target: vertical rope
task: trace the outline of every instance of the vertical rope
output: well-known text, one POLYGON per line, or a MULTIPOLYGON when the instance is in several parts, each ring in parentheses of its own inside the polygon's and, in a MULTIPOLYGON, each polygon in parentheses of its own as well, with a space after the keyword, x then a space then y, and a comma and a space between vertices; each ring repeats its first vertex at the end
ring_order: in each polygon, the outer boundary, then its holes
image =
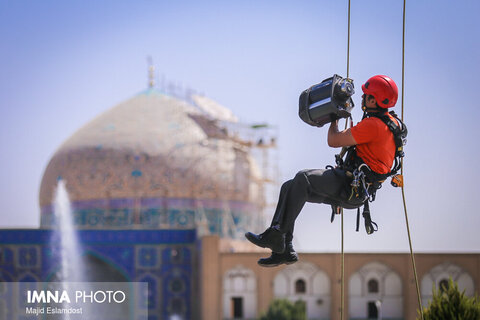
MULTIPOLYGON (((343 207, 341 210, 341 299, 340 316, 340 320, 344 320, 345 298, 345 265, 344 242, 344 218, 343 207)), ((348 28, 347 34, 348 32, 347 41, 347 78, 349 78, 350 60, 350 24, 351 0, 348 0, 348 28)), ((345 121, 345 130, 347 129, 348 123, 348 117, 345 121)))
POLYGON ((349 66, 350 48, 350 14, 351 0, 349 0, 348 3, 348 30, 347 47, 347 78, 349 78, 349 66))
POLYGON ((401 119, 403 122, 404 116, 404 92, 405 64, 405 29, 406 21, 405 23, 406 15, 406 0, 404 0, 403 3, 403 20, 402 41, 402 80, 401 101, 401 119))
POLYGON ((344 314, 345 294, 345 280, 344 282, 345 276, 345 272, 344 251, 344 220, 343 207, 341 210, 341 303, 340 320, 344 320, 344 314))
MULTIPOLYGON (((412 243, 410 230, 408 217, 404 187, 404 182, 401 189, 402 191, 402 197, 404 209, 406 225, 409 243, 411 260, 413 269, 416 288, 417 294, 418 304, 422 320, 424 319, 423 309, 420 292, 415 260, 412 243)), ((403 23, 402 46, 402 81, 401 102, 402 100, 401 109, 401 120, 404 121, 404 99, 405 59, 405 36, 406 4, 406 0, 403 0, 403 23)), ((403 157, 401 163, 401 171, 402 177, 404 172, 403 157)))
MULTIPOLYGON (((416 269, 416 265, 413 251, 412 244, 411 235, 409 225, 407 210, 406 206, 406 202, 404 188, 402 185, 402 196, 404 207, 406 225, 410 249, 411 262, 412 262, 413 269, 416 288, 417 294, 418 303, 420 311, 421 318, 422 320, 424 319, 423 310, 420 292, 418 278, 416 269)), ((403 161, 402 159, 401 168, 401 173, 403 176, 403 161)), ((404 179, 404 183, 405 185, 405 181, 404 179)))
MULTIPOLYGON (((350 16, 351 0, 349 0, 348 3, 348 16, 347 39, 347 64, 346 77, 349 78, 350 62, 350 19, 351 21, 350 16)), ((345 121, 345 129, 343 130, 346 130, 348 126, 348 118, 346 118, 345 121)))

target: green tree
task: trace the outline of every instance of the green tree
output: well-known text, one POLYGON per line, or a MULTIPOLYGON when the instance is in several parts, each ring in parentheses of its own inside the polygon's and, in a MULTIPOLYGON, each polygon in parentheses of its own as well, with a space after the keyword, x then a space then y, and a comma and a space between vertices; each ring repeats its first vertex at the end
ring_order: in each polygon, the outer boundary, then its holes
POLYGON ((288 300, 284 299, 278 299, 273 301, 270 305, 268 310, 260 316, 259 320, 306 320, 306 306, 304 301, 299 300, 293 303, 288 300))
MULTIPOLYGON (((458 284, 450 278, 447 286, 442 286, 437 289, 434 285, 433 292, 433 297, 428 306, 423 309, 424 316, 424 320, 480 320, 480 300, 478 296, 472 297, 470 298, 465 295, 465 291, 460 292, 458 288, 458 284)), ((420 320, 420 314, 418 318, 420 320)))

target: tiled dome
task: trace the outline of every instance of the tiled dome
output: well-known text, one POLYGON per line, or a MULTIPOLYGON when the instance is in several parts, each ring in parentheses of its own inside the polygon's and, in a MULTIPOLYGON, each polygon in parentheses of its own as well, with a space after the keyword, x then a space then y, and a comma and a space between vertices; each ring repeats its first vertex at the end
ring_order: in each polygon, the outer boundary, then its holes
POLYGON ((51 159, 45 171, 40 187, 41 224, 46 227, 52 224, 52 201, 58 179, 64 180, 77 216, 77 225, 89 227, 89 223, 81 220, 90 218, 93 210, 104 211, 100 218, 104 220, 100 225, 118 225, 107 220, 118 214, 118 210, 131 210, 123 225, 142 224, 144 211, 152 209, 168 211, 177 202, 181 202, 195 212, 198 207, 242 207, 244 211, 255 210, 260 205, 263 195, 258 184, 260 174, 246 147, 233 138, 216 120, 206 116, 191 104, 161 93, 153 89, 149 89, 103 113, 80 129, 61 146, 51 159), (90 210, 86 218, 77 213, 83 210, 90 210))

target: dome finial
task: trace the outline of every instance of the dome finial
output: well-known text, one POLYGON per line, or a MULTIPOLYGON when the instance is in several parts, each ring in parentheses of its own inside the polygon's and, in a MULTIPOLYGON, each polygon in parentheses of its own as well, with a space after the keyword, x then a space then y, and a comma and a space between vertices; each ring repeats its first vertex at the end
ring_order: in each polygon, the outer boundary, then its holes
POLYGON ((147 56, 148 68, 148 84, 149 88, 153 88, 155 84, 155 68, 153 64, 153 60, 151 56, 147 56))

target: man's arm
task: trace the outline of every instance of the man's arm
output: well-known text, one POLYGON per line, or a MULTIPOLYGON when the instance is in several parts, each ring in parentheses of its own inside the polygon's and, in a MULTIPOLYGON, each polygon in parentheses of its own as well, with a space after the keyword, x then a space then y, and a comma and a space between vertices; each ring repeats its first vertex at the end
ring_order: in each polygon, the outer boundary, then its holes
POLYGON ((329 146, 332 147, 340 147, 356 145, 357 144, 351 132, 350 128, 346 130, 340 131, 338 129, 338 120, 334 121, 332 121, 329 128, 327 140, 329 146))

